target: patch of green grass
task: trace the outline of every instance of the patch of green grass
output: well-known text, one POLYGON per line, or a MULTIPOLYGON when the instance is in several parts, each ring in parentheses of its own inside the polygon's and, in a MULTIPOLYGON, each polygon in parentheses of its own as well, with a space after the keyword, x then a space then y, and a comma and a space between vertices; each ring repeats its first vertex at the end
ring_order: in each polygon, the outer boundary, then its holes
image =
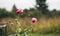
POLYGON ((32 33, 28 35, 35 36, 60 36, 60 34, 42 34, 36 33, 32 33))

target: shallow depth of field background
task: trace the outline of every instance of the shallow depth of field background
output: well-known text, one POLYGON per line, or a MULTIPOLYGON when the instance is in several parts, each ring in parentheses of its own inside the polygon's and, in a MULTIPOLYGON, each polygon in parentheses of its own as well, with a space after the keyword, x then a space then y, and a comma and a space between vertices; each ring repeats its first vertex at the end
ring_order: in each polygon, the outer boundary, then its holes
MULTIPOLYGON (((29 27, 27 26, 33 25, 35 25, 31 27, 32 29, 32 31, 28 33, 31 34, 33 36, 60 36, 60 10, 58 10, 54 9, 50 11, 49 9, 45 9, 49 7, 47 6, 46 8, 42 9, 39 8, 41 7, 32 8, 28 9, 24 9, 24 12, 21 16, 19 13, 20 17, 20 23, 22 26, 22 28, 27 29, 29 27), (35 17, 39 20, 35 23, 32 23, 31 19, 32 17, 35 17), (47 11, 44 11, 45 10, 47 11), (29 24, 31 25, 28 25, 29 24)), ((14 34, 16 29, 14 28, 16 28, 15 19, 17 17, 18 13, 16 13, 17 7, 14 5, 16 4, 14 4, 11 11, 9 11, 4 8, 0 8, 0 22, 5 23, 7 23, 9 20, 11 24, 7 24, 7 31, 9 31, 4 33, 7 33, 9 35, 14 34)), ((43 6, 46 6, 46 4, 44 2, 45 5, 43 6)), ((42 8, 43 8, 43 7, 42 6, 42 8)))

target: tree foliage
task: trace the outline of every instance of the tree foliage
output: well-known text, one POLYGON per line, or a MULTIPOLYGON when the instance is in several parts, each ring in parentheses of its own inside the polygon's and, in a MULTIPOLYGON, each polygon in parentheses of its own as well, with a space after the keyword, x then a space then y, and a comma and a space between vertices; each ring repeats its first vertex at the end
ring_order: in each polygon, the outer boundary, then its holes
MULTIPOLYGON (((46 15, 44 16, 51 17, 59 17, 60 15, 60 11, 59 11, 55 9, 54 9, 51 11, 48 10, 47 7, 44 8, 43 6, 48 6, 45 4, 46 0, 37 0, 37 4, 40 6, 36 8, 39 8, 37 9, 31 8, 28 10, 29 9, 24 9, 24 13, 21 15, 19 16, 23 18, 26 17, 33 17, 40 18, 40 17, 46 15), (42 2, 44 2, 43 5, 42 4, 42 2), (43 15, 43 14, 44 14, 45 15, 43 15)), ((15 18, 18 14, 16 12, 17 8, 14 4, 13 7, 11 11, 8 11, 4 8, 1 9, 0 7, 0 18, 10 17, 15 18)))
POLYGON ((47 10, 48 7, 46 3, 46 0, 36 0, 37 4, 38 5, 40 6, 36 8, 38 9, 42 12, 40 13, 46 15, 48 12, 48 8, 47 10))

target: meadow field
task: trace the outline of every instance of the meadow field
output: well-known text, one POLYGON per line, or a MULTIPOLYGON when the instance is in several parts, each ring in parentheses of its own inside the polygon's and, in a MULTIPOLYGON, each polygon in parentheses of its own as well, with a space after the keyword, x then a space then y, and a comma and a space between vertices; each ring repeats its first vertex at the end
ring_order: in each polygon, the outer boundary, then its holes
MULTIPOLYGON (((31 29, 33 30, 31 31, 32 33, 31 34, 32 36, 60 36, 60 17, 55 17, 55 18, 45 18, 45 17, 42 17, 42 18, 38 19, 38 22, 34 23, 31 22, 31 18, 20 18, 20 23, 22 26, 21 26, 23 29, 28 29, 28 27, 31 25, 32 26, 31 29)), ((16 27, 16 24, 15 24, 15 19, 12 18, 5 18, 2 20, 2 22, 8 22, 8 19, 10 21, 11 24, 7 24, 7 28, 9 32, 8 32, 8 34, 13 34, 15 32, 16 29, 15 28, 16 27)), ((29 29, 30 29, 30 28, 29 29)))

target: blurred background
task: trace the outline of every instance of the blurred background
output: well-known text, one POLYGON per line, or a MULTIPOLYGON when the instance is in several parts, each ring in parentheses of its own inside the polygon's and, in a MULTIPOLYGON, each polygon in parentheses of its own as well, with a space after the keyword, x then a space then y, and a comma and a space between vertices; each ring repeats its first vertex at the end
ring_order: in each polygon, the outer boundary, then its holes
MULTIPOLYGON (((18 9, 23 9, 24 10, 24 13, 22 15, 20 15, 20 24, 22 25, 22 28, 27 28, 29 25, 28 24, 30 24, 33 25, 33 23, 31 22, 31 19, 32 17, 36 17, 38 19, 38 22, 34 23, 34 27, 31 27, 32 28, 32 30, 30 34, 32 34, 32 36, 60 36, 60 5, 59 4, 60 4, 60 0, 0 0, 0 24, 1 26, 5 24, 7 25, 7 27, 5 27, 5 29, 0 27, 0 35, 1 35, 2 28, 4 32, 3 33, 7 34, 7 35, 14 34, 16 29, 15 28, 17 26, 15 25, 15 19, 17 17, 18 14, 16 13, 16 10, 18 10, 18 9), (11 24, 7 24, 9 20, 11 24), (3 24, 1 25, 1 24, 3 24), (6 30, 6 29, 8 29, 6 30)), ((4 35, 5 36, 5 35, 4 35)))

